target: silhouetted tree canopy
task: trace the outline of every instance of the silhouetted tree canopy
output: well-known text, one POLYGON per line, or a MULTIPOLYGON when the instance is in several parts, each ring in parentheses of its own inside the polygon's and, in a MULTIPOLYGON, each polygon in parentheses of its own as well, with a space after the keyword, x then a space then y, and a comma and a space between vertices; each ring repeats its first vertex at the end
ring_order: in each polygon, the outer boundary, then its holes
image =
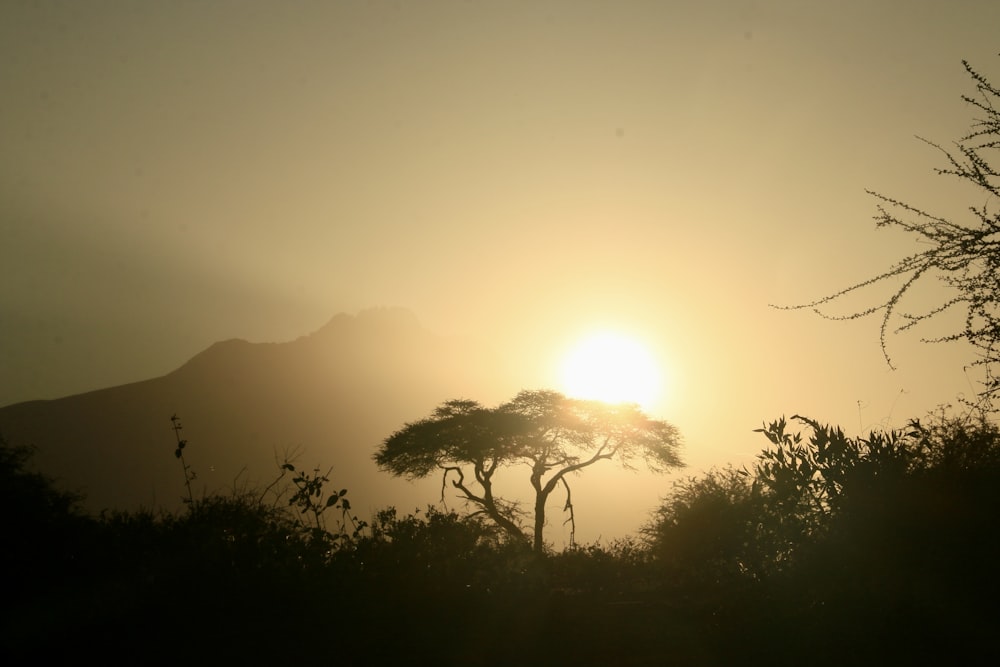
POLYGON ((449 480, 462 497, 477 507, 511 535, 527 538, 519 524, 515 504, 494 494, 494 475, 502 468, 523 464, 529 468, 528 480, 535 496, 532 541, 535 551, 542 551, 546 501, 560 484, 566 490, 566 509, 575 522, 568 476, 603 460, 615 460, 627 468, 640 459, 652 470, 661 471, 682 465, 678 453, 680 439, 677 429, 666 422, 650 419, 635 404, 614 404, 569 398, 553 391, 522 391, 513 399, 493 409, 465 399, 444 402, 428 418, 408 424, 385 440, 374 457, 380 467, 399 477, 421 478, 441 470, 443 487, 449 480))
POLYGON ((827 319, 846 320, 881 313, 880 341, 887 363, 892 366, 886 343, 887 334, 895 326, 894 332, 905 331, 949 311, 962 310, 965 315, 961 327, 949 334, 924 340, 932 342, 965 340, 974 347, 979 357, 972 364, 984 367, 985 378, 979 395, 984 406, 989 407, 1000 388, 1000 380, 994 372, 1000 357, 1000 174, 997 170, 996 153, 1000 147, 1000 91, 966 61, 962 63, 973 81, 977 93, 961 97, 977 114, 968 133, 960 138, 950 150, 936 143, 921 139, 944 154, 946 166, 934 170, 939 174, 955 178, 970 186, 970 201, 965 218, 945 217, 874 191, 867 191, 878 200, 877 226, 901 229, 914 237, 923 248, 904 258, 882 273, 817 300, 790 308, 810 308, 827 319), (845 315, 831 315, 821 309, 850 294, 887 281, 899 281, 889 297, 867 308, 845 315), (932 275, 951 288, 952 295, 929 309, 914 312, 904 309, 904 298, 916 285, 925 283, 932 275))

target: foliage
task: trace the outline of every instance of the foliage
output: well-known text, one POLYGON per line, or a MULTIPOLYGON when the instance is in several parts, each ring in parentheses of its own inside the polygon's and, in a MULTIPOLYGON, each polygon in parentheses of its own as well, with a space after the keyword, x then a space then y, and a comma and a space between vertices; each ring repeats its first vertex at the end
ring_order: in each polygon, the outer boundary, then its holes
POLYGON ((424 478, 439 469, 442 473, 442 496, 448 480, 460 495, 516 539, 528 539, 519 524, 516 505, 494 494, 494 475, 502 468, 525 464, 530 471, 528 481, 534 493, 532 544, 537 553, 544 549, 545 502, 560 484, 565 490, 568 521, 576 527, 568 476, 603 460, 616 460, 627 468, 636 459, 642 459, 652 470, 664 470, 682 465, 678 456, 679 434, 674 426, 648 418, 633 404, 612 404, 568 398, 554 391, 522 391, 513 400, 491 409, 469 400, 451 400, 438 407, 430 417, 408 424, 385 440, 374 457, 380 467, 395 475, 410 478, 424 478))
POLYGON ((790 664, 869 664, 908 661, 941 651, 956 664, 993 664, 1000 535, 993 529, 1000 510, 1000 428, 985 419, 954 419, 941 412, 897 432, 853 437, 809 419, 776 420, 760 428, 768 443, 753 466, 719 469, 678 482, 654 516, 642 543, 633 540, 578 546, 544 557, 483 514, 466 516, 432 507, 403 516, 391 508, 377 512, 362 532, 336 529, 324 538, 326 510, 345 498, 319 470, 302 474, 291 464, 271 486, 197 498, 177 513, 144 511, 106 513, 98 520, 45 521, 44 517, 74 517, 72 501, 26 468, 28 450, 3 447, 3 467, 7 506, 40 518, 37 529, 12 542, 7 554, 31 554, 8 570, 8 593, 22 579, 24 595, 6 596, 0 635, 0 659, 13 665, 32 660, 141 655, 153 662, 307 662, 347 664, 430 662, 437 664, 790 664))
POLYGON ((642 542, 633 537, 618 538, 607 544, 575 545, 552 557, 550 561, 551 587, 570 595, 612 600, 631 599, 644 593, 650 586, 649 553, 642 542))
POLYGON ((0 435, 0 506, 10 509, 18 509, 6 521, 8 528, 28 528, 35 522, 57 522, 69 516, 80 515, 80 495, 56 489, 53 480, 39 472, 31 469, 30 461, 35 452, 32 447, 11 445, 0 435), (10 525, 11 520, 19 521, 15 526, 10 525))
POLYGON ((868 437, 848 438, 840 428, 821 424, 809 418, 796 416, 792 418, 811 428, 809 440, 804 442, 801 433, 788 433, 785 418, 778 420, 757 431, 763 433, 772 445, 762 451, 753 472, 754 479, 761 486, 767 509, 774 519, 771 523, 778 539, 789 553, 799 544, 822 533, 829 518, 841 509, 841 505, 848 495, 876 485, 885 485, 905 474, 912 467, 914 456, 914 429, 885 432, 872 431, 868 437))
POLYGON ((752 481, 744 470, 727 467, 711 470, 697 477, 691 477, 675 482, 672 491, 653 514, 651 521, 642 531, 663 576, 691 587, 714 586, 737 579, 759 579, 767 573, 774 549, 765 543, 765 507, 761 484, 752 481))
POLYGON ((807 426, 811 432, 807 440, 800 432, 791 432, 784 417, 758 429, 770 442, 750 469, 727 467, 676 483, 672 492, 662 503, 644 532, 662 566, 691 582, 715 583, 734 579, 758 581, 793 566, 802 549, 822 538, 847 500, 875 486, 884 491, 889 483, 910 471, 916 456, 916 431, 912 428, 906 432, 872 433, 866 438, 849 438, 840 430, 797 415, 793 419, 807 426))
POLYGON ((944 407, 925 421, 917 420, 911 423, 918 441, 916 456, 920 468, 941 475, 991 475, 1000 471, 1000 425, 991 421, 982 412, 963 417, 950 416, 944 407))
MULTIPOLYGON (((51 547, 51 553, 77 555, 72 576, 54 577, 44 558, 22 564, 17 576, 30 584, 32 594, 24 598, 0 636, 0 653, 34 650, 55 627, 67 646, 113 647, 117 650, 148 650, 155 645, 160 660, 171 665, 191 657, 189 646, 199 646, 198 661, 230 662, 235 659, 282 662, 287 649, 280 637, 290 637, 307 626, 317 631, 334 596, 332 571, 334 555, 355 543, 365 525, 350 515, 346 490, 328 492, 329 474, 299 472, 286 460, 277 479, 264 489, 245 489, 196 497, 190 494, 190 477, 185 471, 185 487, 189 494, 182 512, 140 510, 104 512, 97 521, 89 520, 86 534, 47 530, 46 541, 28 540, 51 547), (331 508, 340 510, 343 520, 334 531, 327 530, 323 512, 331 508), (281 484, 289 472, 294 476, 290 483, 281 484)), ((23 489, 10 485, 22 502, 36 500, 23 489)), ((57 493, 44 486, 46 497, 57 493)), ((176 434, 180 421, 171 420, 176 434)))
POLYGON ((183 500, 193 515, 203 514, 207 508, 218 506, 220 501, 249 510, 253 513, 259 512, 293 526, 295 532, 318 543, 325 543, 331 550, 338 541, 359 537, 367 524, 353 515, 347 489, 328 492, 332 467, 322 474, 318 466, 311 472, 297 469, 293 461, 294 454, 286 451, 284 459, 279 464, 279 476, 259 492, 246 489, 234 489, 231 497, 214 495, 201 499, 195 499, 190 483, 196 479, 196 474, 184 458, 184 451, 189 442, 179 436, 183 427, 176 413, 170 419, 177 443, 174 455, 182 464, 186 494, 183 500), (325 514, 329 510, 340 510, 340 518, 335 531, 328 531, 325 514), (283 481, 291 473, 291 487, 283 481), (278 509, 283 504, 286 509, 278 509))
POLYGON ((512 542, 501 529, 481 516, 461 516, 453 511, 445 512, 429 505, 426 510, 399 517, 396 509, 391 507, 378 511, 373 518, 370 534, 359 538, 349 550, 342 550, 337 557, 340 565, 356 570, 351 577, 357 582, 371 582, 374 577, 380 587, 400 588, 429 595, 479 594, 502 587, 514 575, 511 564, 527 554, 527 547, 520 541, 512 542))
POLYGON ((176 414, 173 414, 170 419, 177 444, 174 454, 181 464, 184 477, 184 482, 187 496, 182 498, 183 502, 190 504, 195 502, 191 484, 197 477, 196 473, 187 463, 184 456, 184 450, 188 444, 187 440, 180 437, 180 431, 184 428, 176 414))
POLYGON ((80 496, 57 488, 53 480, 31 467, 34 448, 10 444, 0 435, 0 511, 6 535, 4 553, 5 566, 2 580, 6 606, 15 606, 22 598, 32 595, 45 586, 58 585, 62 577, 76 571, 85 552, 84 541, 91 524, 80 507, 80 496), (49 573, 43 582, 33 581, 29 574, 43 571, 49 573))
POLYGON ((297 508, 299 515, 309 517, 313 525, 309 530, 314 539, 339 540, 360 537, 367 524, 353 515, 351 504, 346 497, 347 489, 327 494, 326 488, 332 468, 322 475, 318 466, 311 474, 306 471, 298 471, 291 461, 286 461, 280 465, 283 475, 285 471, 293 473, 292 481, 295 490, 288 499, 288 505, 297 508), (324 514, 329 509, 340 510, 340 518, 336 532, 332 533, 327 529, 324 514), (349 523, 351 532, 347 533, 349 523))
POLYGON ((943 412, 910 422, 904 429, 848 438, 842 430, 800 416, 792 419, 805 428, 797 433, 784 418, 758 429, 769 441, 753 466, 717 470, 677 483, 644 531, 663 592, 691 601, 693 614, 699 609, 718 622, 719 633, 739 623, 753 630, 747 640, 774 661, 783 654, 792 665, 805 650, 832 663, 880 661, 947 647, 954 658, 977 653, 992 632, 995 564, 1000 555, 1000 535, 993 528, 1000 506, 1000 427, 984 419, 955 419, 943 412), (785 643, 766 640, 774 625, 788 630, 785 643), (916 627, 927 631, 914 636, 916 627))
POLYGON ((935 170, 938 174, 954 178, 971 187, 973 197, 966 220, 944 217, 873 191, 868 192, 878 200, 877 226, 901 229, 916 238, 923 248, 904 258, 882 273, 822 298, 793 308, 810 308, 828 319, 854 319, 882 312, 880 342, 888 364, 893 366, 887 350, 887 336, 897 316, 901 322, 894 330, 900 333, 952 310, 964 311, 963 324, 955 331, 930 341, 968 341, 979 355, 972 365, 983 366, 985 377, 980 393, 981 406, 988 408, 1000 389, 1000 380, 995 370, 1000 358, 1000 200, 1000 179, 995 160, 1000 143, 1000 91, 966 61, 962 62, 975 87, 976 95, 963 95, 962 99, 979 113, 968 133, 960 138, 952 151, 930 141, 923 140, 944 155, 946 166, 935 170), (888 298, 872 306, 847 315, 835 316, 825 313, 821 308, 847 295, 882 283, 899 281, 888 298), (912 312, 904 309, 904 299, 916 285, 925 283, 933 275, 950 288, 952 295, 929 310, 912 312))

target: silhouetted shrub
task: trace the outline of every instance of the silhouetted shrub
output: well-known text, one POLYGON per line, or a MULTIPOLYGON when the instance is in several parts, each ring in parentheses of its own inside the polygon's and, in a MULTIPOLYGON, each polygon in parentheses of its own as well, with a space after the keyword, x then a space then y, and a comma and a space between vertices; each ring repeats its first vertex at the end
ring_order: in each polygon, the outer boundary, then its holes
POLYGON ((741 626, 745 650, 775 662, 797 665, 805 652, 812 662, 870 664, 935 653, 959 661, 993 655, 990 626, 997 620, 995 563, 1000 559, 1000 533, 995 529, 1000 503, 1000 433, 989 421, 947 419, 940 415, 924 423, 913 421, 904 430, 849 439, 841 430, 801 418, 809 437, 787 431, 787 422, 779 419, 761 430, 771 442, 751 469, 726 469, 681 482, 663 502, 646 532, 663 594, 686 595, 694 613, 709 611, 704 628, 732 641, 741 626))

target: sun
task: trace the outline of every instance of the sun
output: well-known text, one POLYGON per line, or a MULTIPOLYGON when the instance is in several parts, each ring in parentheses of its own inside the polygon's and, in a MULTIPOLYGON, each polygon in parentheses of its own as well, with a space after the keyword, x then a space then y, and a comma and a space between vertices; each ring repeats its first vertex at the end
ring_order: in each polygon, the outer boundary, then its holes
POLYGON ((586 337, 568 352, 563 360, 561 380, 564 392, 571 397, 600 400, 611 403, 632 402, 648 411, 658 402, 662 389, 662 379, 659 365, 647 348, 633 338, 613 332, 599 332, 586 337))

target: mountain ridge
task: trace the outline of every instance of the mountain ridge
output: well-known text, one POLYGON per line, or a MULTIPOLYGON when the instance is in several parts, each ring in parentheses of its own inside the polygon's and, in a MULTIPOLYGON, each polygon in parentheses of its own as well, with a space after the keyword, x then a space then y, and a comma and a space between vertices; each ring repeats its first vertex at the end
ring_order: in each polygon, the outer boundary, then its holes
POLYGON ((177 508, 182 491, 183 475, 172 454, 175 444, 168 417, 177 413, 185 427, 187 461, 199 475, 195 487, 206 494, 242 483, 265 483, 278 475, 277 461, 286 451, 300 451, 299 466, 334 466, 331 481, 350 490, 355 508, 373 508, 393 504, 421 506, 439 497, 439 480, 428 482, 438 493, 416 490, 424 484, 403 482, 377 470, 370 457, 380 441, 408 421, 422 417, 443 400, 466 394, 491 376, 492 356, 474 344, 464 344, 427 332, 409 310, 381 308, 352 314, 338 313, 317 330, 288 342, 251 343, 239 337, 213 343, 173 371, 158 377, 54 399, 27 401, 0 408, 0 432, 10 443, 36 446, 38 466, 68 488, 82 492, 89 511, 146 507, 177 508))

